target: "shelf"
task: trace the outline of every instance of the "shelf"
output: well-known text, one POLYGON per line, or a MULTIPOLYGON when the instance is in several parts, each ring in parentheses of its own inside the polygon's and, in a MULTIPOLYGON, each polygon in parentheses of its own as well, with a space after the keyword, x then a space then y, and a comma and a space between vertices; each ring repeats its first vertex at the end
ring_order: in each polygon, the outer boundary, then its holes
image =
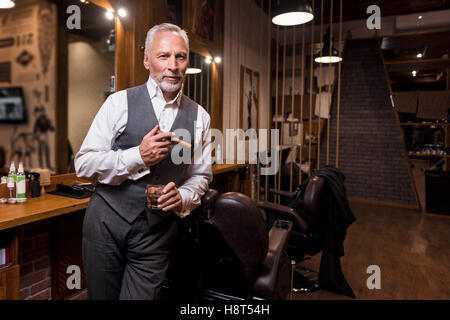
POLYGON ((1 270, 6 269, 14 265, 12 262, 7 263, 9 264, 1 265, 0 267, 0 271, 3 271, 1 270))
POLYGON ((410 122, 406 122, 404 123, 400 123, 401 126, 431 126, 446 126, 450 125, 450 123, 436 123, 430 122, 418 123, 410 122))
MULTIPOLYGON (((304 120, 302 121, 298 119, 291 120, 293 119, 286 120, 282 120, 276 119, 277 120, 272 120, 272 122, 277 123, 307 123, 311 122, 308 120, 304 120)), ((313 123, 317 123, 320 121, 316 119, 311 121, 313 123)), ((323 119, 319 122, 323 123, 328 119, 323 119)))
POLYGON ((436 157, 442 158, 450 156, 450 155, 434 154, 418 153, 420 154, 414 153, 408 153, 408 157, 427 157, 431 158, 436 157))
MULTIPOLYGON (((302 123, 302 122, 301 120, 297 119, 293 120, 280 120, 276 119, 278 120, 271 120, 275 123, 302 123)), ((308 122, 307 121, 303 121, 304 122, 308 122)))

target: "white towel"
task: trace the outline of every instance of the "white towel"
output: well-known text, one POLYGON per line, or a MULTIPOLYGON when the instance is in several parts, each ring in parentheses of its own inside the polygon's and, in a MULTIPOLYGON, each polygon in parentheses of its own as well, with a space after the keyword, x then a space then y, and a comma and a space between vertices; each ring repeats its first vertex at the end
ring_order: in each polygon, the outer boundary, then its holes
POLYGON ((320 87, 331 85, 333 84, 335 77, 335 67, 333 66, 322 66, 322 68, 318 67, 317 66, 314 72, 314 75, 317 79, 317 86, 320 87))
POLYGON ((319 117, 328 119, 329 117, 330 111, 331 97, 331 93, 326 92, 322 92, 322 93, 316 95, 315 104, 315 110, 314 114, 319 117))

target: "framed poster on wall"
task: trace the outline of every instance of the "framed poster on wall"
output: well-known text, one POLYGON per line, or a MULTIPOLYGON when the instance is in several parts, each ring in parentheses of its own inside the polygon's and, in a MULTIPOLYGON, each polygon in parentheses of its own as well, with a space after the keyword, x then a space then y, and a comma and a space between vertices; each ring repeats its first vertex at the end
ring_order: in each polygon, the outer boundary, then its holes
POLYGON ((193 18, 194 18, 192 26, 192 32, 199 36, 203 39, 213 43, 214 39, 214 20, 215 0, 196 0, 195 3, 193 18))
POLYGON ((259 108, 260 93, 259 86, 259 73, 243 66, 241 66, 240 83, 240 128, 245 131, 250 128, 255 129, 259 129, 259 122, 258 118, 259 108))

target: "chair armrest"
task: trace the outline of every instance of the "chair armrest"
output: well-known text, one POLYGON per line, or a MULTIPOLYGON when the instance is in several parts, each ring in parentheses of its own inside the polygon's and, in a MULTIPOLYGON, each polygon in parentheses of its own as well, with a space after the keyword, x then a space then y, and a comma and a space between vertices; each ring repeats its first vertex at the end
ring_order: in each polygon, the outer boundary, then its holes
POLYGON ((261 270, 255 280, 253 289, 255 294, 270 299, 276 298, 278 289, 283 286, 282 281, 283 281, 282 274, 283 260, 285 258, 286 251, 292 228, 292 222, 289 221, 287 228, 276 227, 276 222, 269 232, 269 241, 268 252, 262 266, 261 270))
POLYGON ((220 195, 219 192, 213 189, 208 189, 201 199, 201 204, 204 209, 212 209, 214 206, 216 200, 219 196, 220 195))
POLYGON ((262 201, 258 201, 257 204, 258 207, 266 211, 266 213, 270 213, 281 216, 281 217, 288 218, 293 221, 296 226, 302 231, 307 231, 307 224, 297 211, 287 206, 276 204, 270 202, 262 201))

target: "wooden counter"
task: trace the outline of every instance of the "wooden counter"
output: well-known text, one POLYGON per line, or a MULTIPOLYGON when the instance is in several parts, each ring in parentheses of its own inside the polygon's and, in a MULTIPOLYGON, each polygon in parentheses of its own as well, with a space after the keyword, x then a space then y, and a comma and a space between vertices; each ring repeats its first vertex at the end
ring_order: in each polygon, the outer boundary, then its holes
POLYGON ((55 195, 46 194, 36 198, 27 199, 27 202, 23 204, 0 204, 0 230, 3 230, 50 218, 64 214, 81 210, 86 208, 90 198, 81 199, 77 199, 55 195))
POLYGON ((212 169, 213 175, 215 175, 231 171, 233 171, 240 168, 244 166, 244 164, 214 164, 213 166, 212 164, 212 169))
MULTIPOLYGON (((81 199, 77 199, 55 195, 45 194, 36 198, 28 198, 24 204, 0 204, 0 230, 4 230, 53 217, 81 210, 86 209, 88 203, 90 198, 81 199)), ((225 173, 234 171, 244 166, 243 164, 220 164, 212 166, 213 175, 220 175, 225 173)), ((70 185, 73 181, 78 180, 74 174, 68 174, 52 177, 52 185, 48 187, 47 191, 55 189, 56 184, 59 183, 70 185)))
MULTIPOLYGON (((0 230, 4 230, 53 217, 72 212, 78 211, 86 208, 90 198, 81 199, 77 199, 55 195, 48 194, 44 194, 36 198, 29 198, 29 191, 27 185, 27 201, 22 204, 0 204, 0 230)), ((73 181, 87 182, 87 180, 77 178, 75 174, 64 174, 51 177, 51 184, 45 187, 46 191, 50 191, 55 190, 57 184, 72 185, 73 181)), ((6 185, 2 184, 0 188, 0 196, 5 197, 7 194, 6 185)))

